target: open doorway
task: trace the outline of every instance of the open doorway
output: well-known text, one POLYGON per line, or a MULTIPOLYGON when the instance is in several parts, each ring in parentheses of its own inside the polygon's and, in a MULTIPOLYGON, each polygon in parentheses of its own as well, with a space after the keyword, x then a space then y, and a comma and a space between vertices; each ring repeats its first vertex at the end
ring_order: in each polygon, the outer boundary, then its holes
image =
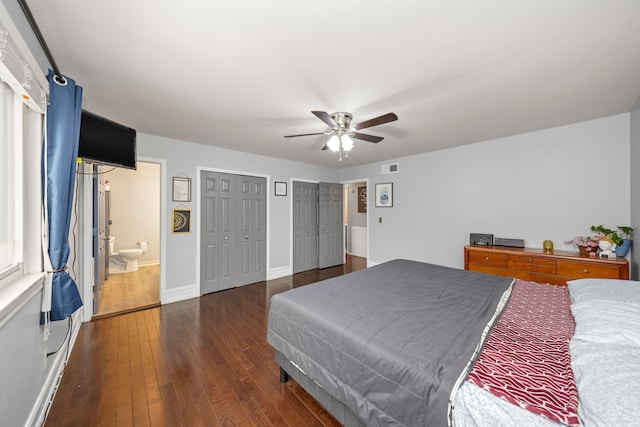
POLYGON ((94 318, 147 308, 160 305, 160 254, 161 244, 160 229, 161 165, 157 163, 137 161, 137 170, 98 166, 94 184, 94 266, 94 318))
POLYGON ((345 244, 346 253, 353 256, 364 258, 368 258, 367 229, 367 182, 352 182, 344 184, 344 205, 345 244))

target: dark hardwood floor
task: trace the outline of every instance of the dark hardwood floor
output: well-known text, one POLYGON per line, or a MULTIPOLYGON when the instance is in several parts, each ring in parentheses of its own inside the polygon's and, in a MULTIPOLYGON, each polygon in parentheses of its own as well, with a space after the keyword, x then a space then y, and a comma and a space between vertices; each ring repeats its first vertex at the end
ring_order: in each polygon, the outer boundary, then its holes
POLYGON ((274 350, 266 341, 267 318, 270 296, 286 290, 340 275, 366 267, 366 259, 348 256, 345 266, 309 271, 278 279, 215 293, 176 303, 92 321, 82 325, 76 342, 44 426, 273 426, 340 426, 312 397, 292 380, 282 385, 279 381, 279 369, 274 360, 274 350))

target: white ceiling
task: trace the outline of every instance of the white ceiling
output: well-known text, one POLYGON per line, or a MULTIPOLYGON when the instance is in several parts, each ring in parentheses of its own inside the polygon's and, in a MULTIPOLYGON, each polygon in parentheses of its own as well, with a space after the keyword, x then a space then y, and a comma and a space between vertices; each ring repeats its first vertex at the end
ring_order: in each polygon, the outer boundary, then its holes
POLYGON ((132 127, 138 132, 332 167, 347 167, 573 123, 630 111, 640 95, 640 0, 454 0, 358 1, 242 0, 235 1, 159 0, 27 0, 61 72, 85 88, 83 108, 132 127), (338 154, 321 150, 329 137, 317 136, 284 139, 284 135, 327 131, 328 127, 312 114, 311 110, 351 112, 355 123, 394 111, 400 120, 368 129, 364 132, 386 138, 377 144, 357 140, 349 158, 338 163, 338 154))

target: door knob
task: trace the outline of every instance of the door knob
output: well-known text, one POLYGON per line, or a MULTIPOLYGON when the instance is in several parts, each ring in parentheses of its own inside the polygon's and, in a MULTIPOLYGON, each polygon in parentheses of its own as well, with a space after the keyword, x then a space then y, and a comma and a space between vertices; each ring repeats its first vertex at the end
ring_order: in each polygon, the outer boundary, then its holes
POLYGON ((226 236, 225 235, 224 240, 228 240, 228 236, 226 236))
POLYGON ((244 238, 246 240, 250 239, 249 238, 249 236, 245 235, 244 238))

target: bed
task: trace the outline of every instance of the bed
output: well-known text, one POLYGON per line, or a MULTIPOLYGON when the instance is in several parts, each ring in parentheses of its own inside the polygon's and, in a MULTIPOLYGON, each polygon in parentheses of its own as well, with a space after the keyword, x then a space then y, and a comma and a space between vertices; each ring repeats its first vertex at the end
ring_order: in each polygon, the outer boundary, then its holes
POLYGON ((272 297, 269 312, 267 340, 274 347, 283 382, 291 376, 345 426, 497 426, 528 425, 545 427, 563 425, 632 425, 640 416, 640 376, 640 296, 636 302, 626 294, 638 294, 637 282, 583 279, 564 287, 540 284, 406 260, 394 260, 364 270, 287 291, 272 297), (603 392, 603 383, 614 388, 603 392), (617 318, 622 311, 625 322, 617 318))

